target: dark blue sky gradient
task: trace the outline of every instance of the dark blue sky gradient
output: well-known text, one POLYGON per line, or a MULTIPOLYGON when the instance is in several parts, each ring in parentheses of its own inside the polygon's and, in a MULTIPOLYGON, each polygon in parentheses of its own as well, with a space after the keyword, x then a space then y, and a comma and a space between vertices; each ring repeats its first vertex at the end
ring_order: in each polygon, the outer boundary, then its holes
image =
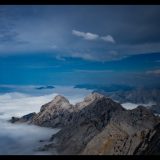
POLYGON ((160 6, 152 5, 98 5, 65 5, 44 5, 40 6, 36 5, 21 5, 5 6, 0 6, 0 85, 7 84, 36 84, 71 85, 88 83, 91 84, 109 84, 114 83, 118 84, 143 85, 159 85, 160 79, 160 6))
POLYGON ((139 84, 143 83, 152 84, 153 82, 158 83, 159 75, 158 77, 154 75, 147 74, 147 71, 159 69, 160 65, 160 54, 158 53, 146 54, 136 55, 126 58, 119 60, 104 62, 97 62, 93 61, 83 60, 79 58, 65 58, 65 60, 59 60, 54 58, 52 54, 40 53, 42 54, 16 55, 8 56, 4 57, 0 57, 0 69, 1 67, 0 73, 1 77, 0 80, 0 84, 46 84, 72 85, 86 83, 98 84, 99 83, 107 84, 114 83, 127 83, 127 84, 131 83, 135 84, 135 83, 139 84), (146 77, 146 82, 141 78, 146 77), (152 81, 148 81, 148 78, 152 78, 152 81))

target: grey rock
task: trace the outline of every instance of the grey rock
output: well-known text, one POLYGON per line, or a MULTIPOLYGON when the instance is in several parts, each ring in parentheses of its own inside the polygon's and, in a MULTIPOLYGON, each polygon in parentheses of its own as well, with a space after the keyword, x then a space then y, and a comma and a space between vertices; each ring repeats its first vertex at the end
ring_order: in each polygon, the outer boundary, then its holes
POLYGON ((29 121, 33 124, 41 126, 50 127, 58 127, 62 129, 52 136, 49 141, 40 149, 46 151, 50 151, 54 154, 67 155, 83 154, 88 155, 96 154, 101 155, 128 155, 155 154, 160 154, 160 140, 159 136, 160 130, 160 118, 155 116, 150 110, 143 106, 139 106, 132 110, 127 110, 123 108, 120 104, 105 96, 95 92, 85 98, 83 102, 78 103, 75 105, 70 104, 66 98, 62 96, 57 96, 50 102, 42 106, 40 112, 32 117, 29 121))
POLYGON ((34 112, 23 116, 19 118, 20 117, 12 117, 9 121, 12 123, 21 123, 28 122, 29 123, 33 118, 33 117, 37 114, 34 112))
POLYGON ((20 120, 20 118, 16 117, 12 117, 9 121, 9 122, 14 123, 20 120))
MULTIPOLYGON (((124 109, 119 110, 119 109, 112 114, 106 116, 107 122, 104 117, 103 121, 103 126, 100 119, 91 118, 91 119, 87 121, 84 119, 80 124, 76 123, 75 125, 68 127, 63 128, 63 129, 51 138, 51 142, 49 146, 45 146, 45 147, 57 149, 58 154, 90 154, 88 155, 96 154, 124 155, 131 155, 135 154, 135 151, 139 145, 139 144, 143 142, 147 135, 150 131, 154 132, 154 126, 160 122, 150 111, 143 107, 139 107, 131 111, 123 110, 124 109)), ((107 106, 106 109, 107 111, 107 106)))
POLYGON ((151 155, 149 154, 156 155, 160 155, 160 124, 159 124, 155 126, 153 130, 149 132, 146 139, 141 143, 139 145, 135 151, 134 153, 139 155, 143 154, 144 155, 151 155))
POLYGON ((39 113, 33 118, 31 123, 35 124, 36 125, 47 127, 61 127, 65 125, 67 125, 68 122, 65 120, 69 119, 70 113, 74 111, 74 108, 65 97, 58 95, 50 102, 42 106, 39 113))

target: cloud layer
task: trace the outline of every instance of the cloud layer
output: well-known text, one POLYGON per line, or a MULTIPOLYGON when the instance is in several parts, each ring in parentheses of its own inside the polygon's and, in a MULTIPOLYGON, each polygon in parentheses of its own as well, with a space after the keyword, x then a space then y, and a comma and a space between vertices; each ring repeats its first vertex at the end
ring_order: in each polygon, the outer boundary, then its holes
POLYGON ((107 42, 115 43, 115 42, 114 38, 110 35, 106 35, 108 36, 102 36, 101 39, 107 42))
POLYGON ((52 135, 58 131, 59 130, 53 129, 43 128, 36 126, 29 125, 23 124, 12 124, 8 122, 7 121, 13 116, 20 116, 33 112, 38 112, 40 108, 41 105, 51 99, 51 97, 56 95, 44 96, 32 97, 28 95, 20 93, 14 93, 8 93, 1 95, 0 96, 0 139, 1 143, 0 144, 0 155, 14 155, 41 154, 51 154, 48 152, 41 152, 37 151, 38 147, 43 145, 39 143, 39 140, 46 140, 52 135))
POLYGON ((87 40, 94 40, 98 39, 99 35, 87 32, 87 33, 75 30, 72 30, 72 34, 79 37, 82 37, 87 40))
POLYGON ((115 43, 115 42, 114 38, 110 35, 104 36, 100 36, 97 34, 92 33, 88 32, 85 33, 85 32, 74 30, 72 30, 72 34, 76 36, 81 37, 87 40, 99 40, 100 39, 107 42, 114 43, 115 43))
POLYGON ((58 131, 58 129, 54 129, 44 128, 36 126, 29 125, 23 124, 11 124, 8 122, 1 120, 0 121, 0 130, 1 128, 0 135, 0 142, 1 140, 0 147, 0 155, 31 155, 31 154, 35 155, 52 154, 49 152, 41 152, 37 150, 38 148, 39 147, 43 145, 43 144, 40 143, 39 140, 46 140, 58 131))
MULTIPOLYGON (((22 124, 12 124, 6 121, 9 119, 13 116, 22 116, 29 113, 34 112, 39 112, 41 105, 47 103, 53 99, 57 94, 60 94, 66 96, 66 94, 68 99, 69 97, 70 102, 74 104, 75 103, 83 100, 84 97, 92 91, 89 90, 81 89, 70 87, 62 87, 58 86, 54 89, 54 93, 50 94, 46 94, 39 96, 32 95, 33 88, 37 87, 35 86, 31 88, 31 86, 29 87, 30 91, 30 94, 19 93, 17 92, 5 93, 0 95, 0 155, 26 155, 37 154, 35 155, 52 154, 49 152, 41 152, 37 150, 38 148, 43 146, 46 142, 38 142, 41 140, 47 140, 54 134, 60 130, 58 129, 53 129, 40 127, 32 125, 22 124)), ((23 85, 21 88, 21 92, 26 92, 28 86, 24 87, 23 85)), ((9 86, 13 88, 15 88, 16 86, 9 86)), ((19 88, 19 86, 17 86, 17 88, 19 88)))
POLYGON ((158 27, 160 23, 160 6, 142 6, 144 5, 136 6, 122 6, 124 5, 116 6, 64 6, 38 6, 1 6, 0 11, 0 22, 1 20, 0 29, 0 55, 13 54, 23 54, 44 52, 43 53, 49 52, 54 54, 52 56, 58 56, 63 58, 64 56, 71 57, 75 53, 79 53, 79 57, 85 59, 87 56, 87 60, 95 60, 102 61, 113 60, 136 54, 156 52, 160 52, 160 32, 158 27), (117 53, 116 55, 110 53, 113 52, 117 53))
POLYGON ((137 108, 139 105, 146 106, 146 107, 149 106, 154 105, 152 103, 146 104, 138 104, 126 102, 126 103, 121 104, 125 109, 130 110, 137 108))

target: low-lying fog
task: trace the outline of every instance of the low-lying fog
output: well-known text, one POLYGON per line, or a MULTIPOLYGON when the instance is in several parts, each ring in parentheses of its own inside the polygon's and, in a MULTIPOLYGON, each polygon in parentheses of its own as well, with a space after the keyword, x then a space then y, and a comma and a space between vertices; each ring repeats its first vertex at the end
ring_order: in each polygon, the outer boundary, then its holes
MULTIPOLYGON (((5 93, 1 93, 0 98, 0 154, 3 155, 10 155, 14 154, 18 155, 37 154, 49 154, 51 153, 37 151, 38 147, 43 146, 43 142, 38 142, 41 140, 45 140, 49 139, 52 135, 58 131, 58 129, 45 128, 32 125, 22 124, 12 124, 7 121, 13 116, 22 116, 29 113, 34 112, 39 112, 41 106, 46 103, 52 100, 55 96, 59 94, 64 96, 69 99, 72 104, 76 104, 75 103, 83 100, 83 98, 91 92, 91 90, 79 89, 71 87, 62 87, 58 86, 52 90, 52 95, 51 93, 47 94, 45 89, 44 96, 43 94, 39 95, 33 94, 33 88, 26 94, 25 89, 23 93, 15 92, 5 93)), ((48 91, 51 92, 51 90, 48 91)))
POLYGON ((142 104, 138 104, 127 102, 125 103, 120 104, 126 109, 131 110, 141 105, 145 107, 147 107, 153 105, 155 103, 142 104))
MULTIPOLYGON (((32 112, 39 112, 41 106, 46 103, 52 100, 55 96, 59 94, 64 96, 69 99, 70 103, 74 104, 78 102, 83 101, 84 97, 91 93, 93 90, 80 89, 72 87, 58 86, 52 89, 46 90, 47 89, 42 90, 38 90, 33 86, 23 86, 15 88, 14 85, 14 91, 7 93, 2 93, 1 91, 0 98, 0 155, 9 155, 14 154, 18 155, 44 154, 52 154, 48 152, 41 152, 36 149, 42 146, 44 142, 38 142, 41 140, 47 140, 60 129, 45 128, 32 125, 22 124, 12 124, 7 121, 13 116, 17 116, 19 117, 32 112)), ((127 103, 123 103, 122 106, 127 109, 132 109, 136 108, 139 104, 127 103)), ((13 85, 12 88, 13 90, 13 85)))

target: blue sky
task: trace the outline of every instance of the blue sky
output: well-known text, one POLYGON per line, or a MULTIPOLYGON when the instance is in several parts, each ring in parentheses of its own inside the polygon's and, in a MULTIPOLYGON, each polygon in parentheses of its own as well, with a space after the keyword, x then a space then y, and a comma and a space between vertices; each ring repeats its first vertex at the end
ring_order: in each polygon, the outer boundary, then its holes
POLYGON ((0 84, 47 84, 72 85, 85 83, 100 84, 107 84, 114 83, 136 85, 150 85, 152 84, 159 85, 160 71, 160 32, 159 28, 160 24, 160 6, 148 5, 149 6, 137 5, 132 6, 114 5, 85 5, 71 5, 62 6, 55 5, 45 6, 29 5, 23 6, 19 5, 7 6, 2 5, 0 8, 0 78, 0 84))

